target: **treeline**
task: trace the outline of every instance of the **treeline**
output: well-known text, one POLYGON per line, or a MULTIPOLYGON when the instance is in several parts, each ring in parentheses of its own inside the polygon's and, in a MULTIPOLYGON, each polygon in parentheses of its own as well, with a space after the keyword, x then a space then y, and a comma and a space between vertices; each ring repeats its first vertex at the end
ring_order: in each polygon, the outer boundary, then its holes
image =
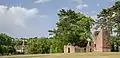
POLYGON ((61 53, 65 50, 63 50, 64 45, 67 45, 69 43, 73 45, 76 45, 82 47, 86 47, 87 43, 87 39, 91 39, 92 41, 92 38, 91 27, 92 29, 94 25, 95 27, 95 29, 102 28, 106 28, 110 33, 111 47, 112 51, 118 51, 118 47, 120 46, 120 10, 119 12, 120 8, 120 1, 116 1, 114 5, 112 7, 104 9, 98 14, 98 18, 97 20, 93 20, 92 18, 85 15, 79 12, 75 12, 75 11, 70 9, 68 10, 63 10, 65 9, 60 10, 57 14, 59 18, 59 20, 56 24, 56 28, 52 30, 50 30, 48 31, 51 36, 52 34, 52 37, 48 38, 44 37, 38 38, 39 37, 29 38, 13 38, 5 34, 1 33, 0 36, 0 54, 3 55, 11 54, 15 54, 18 52, 16 52, 14 47, 16 46, 23 45, 23 40, 25 40, 27 41, 24 41, 24 45, 28 46, 27 47, 27 52, 31 54, 36 54, 41 53, 39 54, 54 53, 61 53))
POLYGON ((3 55, 8 55, 9 53, 14 54, 15 54, 14 44, 13 39, 13 38, 3 33, 1 33, 0 36, 0 54, 3 55))

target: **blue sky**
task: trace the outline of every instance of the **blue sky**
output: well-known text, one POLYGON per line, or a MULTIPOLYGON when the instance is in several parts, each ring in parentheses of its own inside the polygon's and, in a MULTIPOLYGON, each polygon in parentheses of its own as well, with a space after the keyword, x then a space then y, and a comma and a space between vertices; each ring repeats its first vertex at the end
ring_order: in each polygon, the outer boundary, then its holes
POLYGON ((49 36, 48 30, 53 29, 57 26, 55 25, 59 18, 57 17, 57 13, 60 9, 64 8, 62 9, 72 9, 76 11, 78 11, 85 14, 86 15, 88 15, 92 17, 92 18, 96 18, 96 14, 100 12, 103 8, 107 8, 113 5, 115 1, 113 0, 0 0, 0 32, 6 33, 14 37, 33 37, 37 36, 38 37, 49 36))

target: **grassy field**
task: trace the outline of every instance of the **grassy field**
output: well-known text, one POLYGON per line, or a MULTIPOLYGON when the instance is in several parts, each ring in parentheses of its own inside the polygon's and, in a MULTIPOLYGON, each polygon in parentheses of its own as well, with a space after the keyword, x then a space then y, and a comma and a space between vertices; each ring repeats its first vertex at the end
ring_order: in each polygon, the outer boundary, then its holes
POLYGON ((120 53, 72 53, 70 54, 40 54, 26 55, 19 55, 5 56, 0 56, 0 58, 120 58, 120 53))

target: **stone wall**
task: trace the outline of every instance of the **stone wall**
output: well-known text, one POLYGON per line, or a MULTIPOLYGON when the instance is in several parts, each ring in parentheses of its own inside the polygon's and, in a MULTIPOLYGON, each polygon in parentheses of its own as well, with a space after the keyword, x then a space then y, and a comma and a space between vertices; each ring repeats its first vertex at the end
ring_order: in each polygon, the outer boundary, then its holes
POLYGON ((64 53, 75 53, 75 47, 70 45, 66 45, 64 46, 64 53), (69 52, 69 51, 71 51, 69 52), (70 49, 70 50, 69 50, 70 49))
POLYGON ((87 47, 83 48, 76 46, 69 45, 65 45, 64 48, 64 53, 77 53, 82 52, 86 52, 86 48, 87 47))
POLYGON ((95 39, 95 44, 96 46, 94 50, 96 52, 102 52, 102 45, 103 47, 102 42, 103 42, 102 39, 103 38, 102 35, 102 29, 101 31, 97 32, 99 31, 96 32, 95 39))
POLYGON ((81 48, 81 47, 76 46, 75 48, 75 52, 79 53, 80 52, 86 52, 86 47, 81 48))
POLYGON ((110 52, 111 51, 110 46, 110 37, 109 39, 110 35, 108 31, 104 29, 103 32, 103 52, 110 52))

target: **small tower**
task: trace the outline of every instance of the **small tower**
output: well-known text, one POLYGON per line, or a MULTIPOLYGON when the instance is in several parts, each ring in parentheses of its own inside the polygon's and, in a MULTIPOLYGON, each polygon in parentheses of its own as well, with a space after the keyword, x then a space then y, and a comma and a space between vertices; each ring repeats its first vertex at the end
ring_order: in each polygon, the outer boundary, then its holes
POLYGON ((94 39, 95 42, 93 43, 95 44, 94 51, 99 52, 110 52, 111 48, 110 50, 110 37, 109 39, 110 35, 109 32, 105 29, 103 28, 99 31, 95 31, 94 36, 95 36, 94 39))

